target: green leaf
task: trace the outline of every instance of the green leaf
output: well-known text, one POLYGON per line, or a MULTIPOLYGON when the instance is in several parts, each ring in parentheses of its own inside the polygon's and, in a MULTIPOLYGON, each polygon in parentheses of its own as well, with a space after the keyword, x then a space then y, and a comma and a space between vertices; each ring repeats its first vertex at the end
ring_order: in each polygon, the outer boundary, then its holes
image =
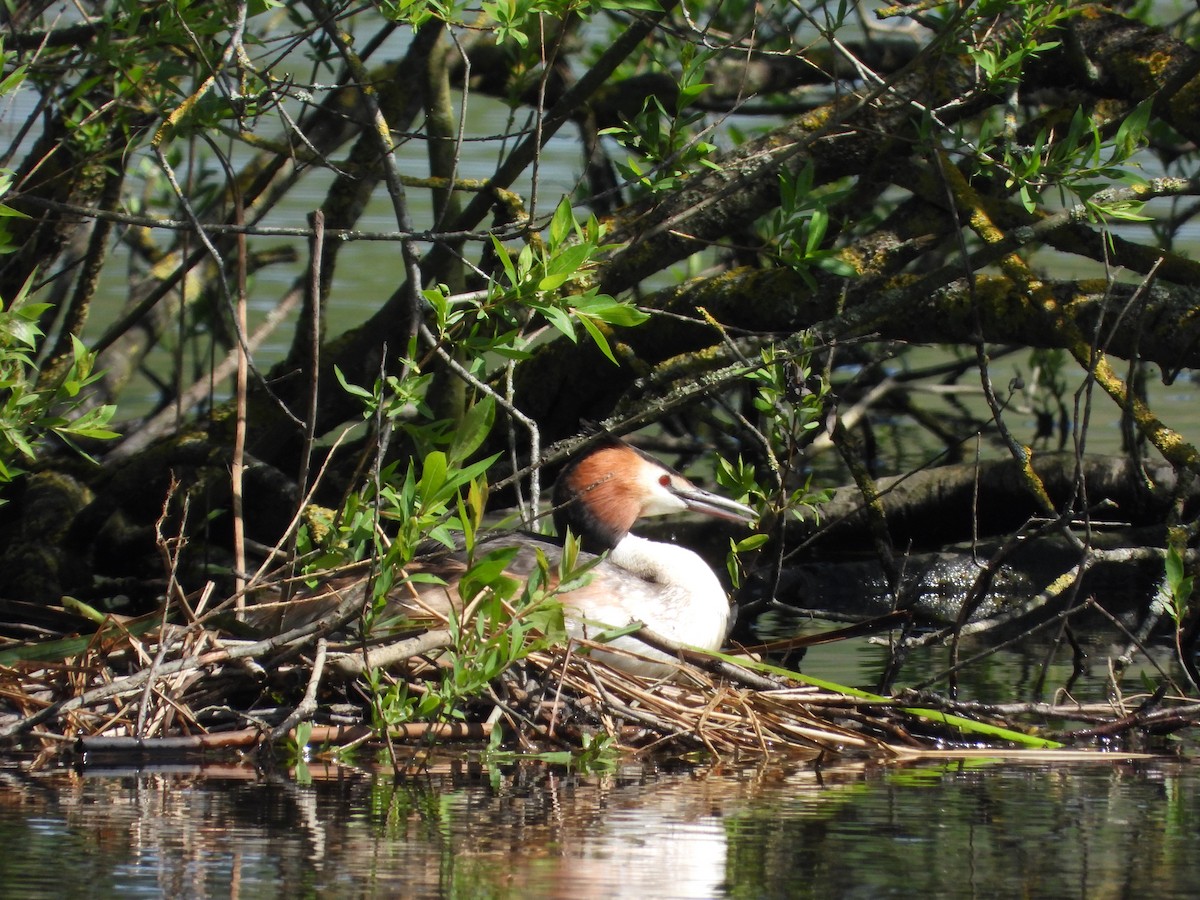
MULTIPOLYGON (((594 634, 589 634, 590 639, 598 643, 607 643, 628 635, 638 632, 644 627, 644 623, 638 622, 633 622, 629 624, 618 628, 606 628, 601 630, 594 634)), ((598 623, 587 623, 595 625, 598 623)))
POLYGON ((523 282, 525 278, 533 268, 534 254, 533 248, 529 244, 525 244, 518 253, 516 265, 517 277, 518 279, 516 284, 523 282))
POLYGON ((619 302, 607 295, 590 293, 574 298, 573 307, 581 314, 617 327, 632 327, 649 320, 649 315, 633 306, 619 302))
POLYGON ((1194 586, 1194 576, 1189 576, 1182 579, 1177 586, 1176 595, 1176 601, 1178 606, 1182 608, 1186 608, 1187 603, 1191 596, 1194 586))
POLYGON ((0 652, 0 666, 10 667, 19 662, 39 660, 63 660, 79 656, 102 641, 120 641, 128 635, 138 637, 161 625, 161 614, 154 613, 149 615, 125 622, 119 626, 112 626, 100 629, 98 633, 41 642, 22 643, 0 652))
POLYGON ((23 65, 16 68, 0 82, 0 96, 8 93, 16 88, 23 82, 26 72, 26 66, 23 65))
POLYGON ((446 481, 448 469, 448 462, 445 454, 441 451, 432 451, 426 455, 423 463, 421 476, 417 485, 418 491, 427 504, 437 497, 446 481))
POLYGON ((466 485, 485 473, 501 455, 497 453, 481 459, 474 463, 456 468, 451 473, 451 477, 448 484, 451 489, 456 491, 461 487, 466 485))
POLYGON ((449 452, 450 459, 457 462, 464 460, 478 449, 492 429, 495 416, 495 400, 490 395, 486 395, 468 409, 454 435, 454 439, 449 452))
POLYGON ((346 392, 363 400, 372 401, 375 399, 373 394, 368 390, 359 386, 349 383, 346 379, 344 374, 338 366, 334 367, 335 376, 339 383, 346 392))
POLYGON ((595 344, 601 351, 614 365, 618 364, 613 354, 606 337, 592 319, 585 315, 579 315, 578 320, 591 337, 595 344))
POLYGON ((770 534, 761 533, 754 534, 737 542, 733 548, 736 552, 748 552, 759 548, 767 543, 770 538, 770 534))
POLYGON ((806 251, 809 256, 815 253, 824 239, 829 222, 828 212, 822 208, 815 208, 812 213, 808 225, 808 231, 806 243, 806 251))
POLYGON ((1153 106, 1154 97, 1151 97, 1141 102, 1122 122, 1113 140, 1113 152, 1109 160, 1110 164, 1125 161, 1137 151, 1145 139, 1153 106))
POLYGON ((507 547, 491 551, 481 558, 476 560, 464 574, 459 585, 459 591, 464 600, 468 602, 487 587, 496 588, 501 593, 509 592, 517 582, 504 574, 519 551, 519 547, 507 547))
POLYGON ((838 255, 828 255, 817 260, 817 266, 821 269, 835 275, 848 278, 857 276, 859 274, 857 269, 850 263, 838 255))
POLYGON ((614 304, 592 314, 597 318, 611 325, 618 327, 633 327, 649 320, 649 314, 628 304, 614 303, 614 304))
POLYGON ((1177 547, 1173 546, 1168 549, 1164 562, 1165 574, 1168 585, 1173 588, 1183 580, 1184 574, 1184 562, 1182 556, 1177 547))
POLYGON ((545 317, 554 328, 574 342, 577 342, 577 338, 571 317, 567 312, 557 307, 548 306, 540 310, 545 317))
POLYGON ((1105 204, 1095 204, 1094 207, 1097 212, 1104 217, 1122 221, 1139 222, 1146 222, 1153 221, 1152 217, 1142 215, 1140 211, 1144 205, 1141 201, 1123 201, 1105 204))
POLYGON ((496 255, 500 262, 511 286, 516 286, 520 283, 515 269, 507 249, 494 234, 490 236, 496 255))
POLYGON ((555 291, 570 279, 570 275, 566 273, 557 273, 544 276, 539 280, 537 287, 539 291, 548 292, 555 291))
POLYGON ((691 103, 708 89, 712 85, 708 83, 699 83, 680 88, 678 105, 680 109, 691 103))
POLYGON ((88 411, 81 417, 57 430, 69 432, 72 436, 101 440, 108 440, 120 437, 119 433, 106 427, 116 411, 116 405, 105 405, 88 411))
POLYGON ((565 196, 560 202, 551 220, 549 228, 550 246, 552 250, 559 246, 575 232, 576 224, 569 200, 565 196))
POLYGON ((547 274, 571 276, 576 275, 590 259, 595 248, 585 244, 574 244, 560 250, 548 260, 546 267, 547 274))

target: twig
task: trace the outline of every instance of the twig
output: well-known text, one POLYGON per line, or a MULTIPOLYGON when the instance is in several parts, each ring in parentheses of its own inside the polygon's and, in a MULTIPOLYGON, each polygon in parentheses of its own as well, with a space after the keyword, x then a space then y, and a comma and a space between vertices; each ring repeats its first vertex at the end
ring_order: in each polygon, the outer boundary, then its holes
POLYGON ((138 714, 135 734, 139 739, 145 736, 145 727, 155 680, 155 674, 161 665, 168 650, 171 627, 165 620, 166 614, 169 604, 163 604, 164 620, 159 631, 159 644, 158 651, 149 668, 149 676, 146 681, 138 714))
MULTIPOLYGON (((237 347, 235 386, 235 425, 231 464, 231 491, 235 590, 237 595, 235 602, 235 614, 241 620, 245 613, 246 560, 243 481, 245 468, 245 449, 247 426, 247 402, 249 352, 246 346, 246 336, 248 331, 246 269, 246 239, 244 233, 236 236, 237 246, 237 290, 235 314, 239 339, 237 347)), ((236 180, 232 182, 234 189, 235 220, 239 225, 244 223, 244 209, 241 191, 236 180)))
MULTIPOLYGON (((312 239, 314 230, 310 227, 230 224, 202 222, 198 224, 189 219, 175 219, 158 216, 138 215, 91 206, 62 202, 14 191, 6 196, 6 204, 18 200, 23 204, 61 214, 103 220, 131 227, 175 231, 194 231, 198 228, 211 235, 218 236, 242 234, 254 237, 282 237, 300 239, 312 239)), ((325 230, 326 238, 343 243, 362 241, 395 243, 405 239, 434 243, 468 240, 486 240, 491 232, 476 230, 448 231, 434 230, 376 231, 337 228, 325 230)), ((181 268, 192 269, 208 251, 202 247, 187 258, 181 268)), ((484 191, 485 185, 468 182, 456 182, 456 190, 484 191)), ((146 306, 140 306, 129 315, 123 315, 121 320, 126 323, 145 314, 146 306)), ((406 177, 404 183, 416 186, 432 186, 432 179, 414 179, 406 177)), ((155 302, 178 282, 177 277, 157 293, 155 302)), ((106 347, 111 343, 110 339, 102 342, 106 347)))
MULTIPOLYGON (((318 408, 319 388, 318 374, 321 346, 322 270, 325 216, 323 210, 319 209, 312 213, 310 220, 314 231, 314 236, 311 246, 310 286, 308 307, 309 343, 306 365, 309 377, 308 407, 306 411, 303 450, 300 461, 300 470, 297 481, 303 493, 309 489, 308 479, 315 437, 318 408)), ((296 558, 299 529, 289 529, 288 562, 292 569, 292 575, 296 574, 296 558)), ((297 517, 303 513, 303 500, 296 513, 297 517)))
POLYGON ((144 738, 130 736, 98 737, 81 736, 74 741, 74 751, 87 761, 88 757, 105 754, 135 755, 180 755, 188 752, 252 746, 261 738, 261 731, 255 727, 233 731, 174 737, 144 738))
POLYGON ((912 690, 922 690, 975 663, 990 656, 1007 647, 1020 643, 1039 631, 1061 622, 1087 609, 1092 608, 1090 601, 1064 610, 1051 618, 1036 624, 1020 634, 1008 640, 990 647, 956 664, 913 686, 912 690))
POLYGON ((375 649, 365 650, 361 653, 331 654, 327 663, 330 669, 345 677, 351 678, 359 676, 370 669, 387 667, 428 652, 452 646, 453 640, 449 630, 435 629, 423 633, 417 636, 375 649))
MULTIPOLYGON (((363 601, 363 597, 352 597, 344 600, 330 613, 318 620, 268 639, 241 645, 229 645, 201 656, 167 661, 159 667, 157 674, 163 676, 230 661, 257 657, 271 653, 281 648, 300 644, 306 640, 325 633, 327 629, 337 628, 356 615, 363 601)), ((40 723, 108 699, 136 691, 153 675, 149 668, 142 670, 67 699, 53 703, 32 714, 0 728, 0 738, 6 738, 25 733, 40 723)))
POLYGON ((274 729, 271 734, 271 742, 277 741, 290 731, 300 722, 312 716, 317 710, 317 693, 326 661, 327 639, 323 637, 318 639, 313 665, 305 693, 301 701, 287 718, 274 729))

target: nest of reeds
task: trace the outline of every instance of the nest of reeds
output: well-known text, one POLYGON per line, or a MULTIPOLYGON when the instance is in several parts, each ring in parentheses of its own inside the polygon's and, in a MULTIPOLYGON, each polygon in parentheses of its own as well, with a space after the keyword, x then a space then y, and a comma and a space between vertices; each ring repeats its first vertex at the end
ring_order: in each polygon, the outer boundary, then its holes
POLYGON ((642 752, 668 751, 674 753, 703 750, 712 757, 798 753, 892 754, 894 740, 917 746, 921 739, 903 736, 904 728, 893 721, 887 704, 871 706, 845 694, 781 678, 768 677, 733 663, 718 660, 682 659, 672 677, 655 679, 634 676, 584 654, 559 651, 533 654, 529 661, 537 673, 538 694, 515 695, 535 735, 543 739, 561 737, 578 744, 588 735, 603 734, 621 748, 642 752))
POLYGON ((70 746, 88 752, 186 755, 270 747, 299 733, 313 746, 342 746, 376 740, 434 743, 465 740, 514 752, 577 751, 602 741, 614 751, 716 757, 797 754, 903 755, 947 747, 1054 747, 1141 732, 1170 730, 1200 721, 1200 705, 1155 696, 1136 707, 1028 705, 1001 710, 955 704, 938 697, 889 698, 818 682, 753 660, 677 649, 678 661, 670 678, 650 679, 631 675, 590 654, 596 648, 583 641, 531 651, 471 695, 444 703, 446 675, 456 652, 451 628, 406 632, 370 646, 338 639, 352 610, 344 604, 326 616, 285 633, 248 641, 201 619, 186 625, 165 624, 160 616, 120 621, 109 616, 91 632, 0 645, 0 738, 10 747, 40 750, 47 758, 70 746))

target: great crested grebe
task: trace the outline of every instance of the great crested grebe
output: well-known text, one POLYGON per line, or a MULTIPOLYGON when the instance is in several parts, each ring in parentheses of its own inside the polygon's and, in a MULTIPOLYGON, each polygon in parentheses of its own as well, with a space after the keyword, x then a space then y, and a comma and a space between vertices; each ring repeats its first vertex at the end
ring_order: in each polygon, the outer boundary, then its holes
MULTIPOLYGON (((536 565, 539 549, 554 571, 562 554, 561 540, 568 530, 580 541, 579 565, 607 552, 590 570, 590 582, 555 596, 563 605, 568 633, 576 637, 594 637, 603 631, 639 623, 665 640, 710 651, 720 648, 726 636, 730 617, 729 599, 712 569, 696 552, 680 546, 645 539, 629 533, 637 519, 688 511, 749 524, 757 514, 749 507, 698 488, 681 475, 623 441, 606 435, 562 470, 554 489, 554 519, 560 540, 528 533, 511 533, 479 541, 475 555, 509 547, 517 551, 505 572, 523 581, 536 565)), ((406 615, 419 609, 440 611, 463 606, 456 587, 468 564, 462 554, 445 554, 406 566, 408 574, 436 575, 443 584, 412 581, 393 591, 388 602, 406 615)), ((623 670, 656 677, 670 674, 672 657, 629 635, 612 640, 611 645, 637 654, 601 653, 605 661, 623 670)), ((283 615, 273 622, 284 630, 312 621, 331 608, 344 593, 335 589, 331 595, 298 600, 273 605, 283 615)))
MULTIPOLYGON (((607 436, 563 469, 554 490, 554 521, 560 536, 569 530, 578 537, 584 552, 609 555, 595 567, 591 583, 562 595, 569 630, 580 636, 595 635, 599 629, 625 626, 637 622, 668 641, 714 651, 724 642, 729 626, 730 601, 711 567, 694 551, 680 546, 649 540, 629 533, 638 518, 689 511, 748 524, 756 517, 752 508, 703 490, 658 461, 622 441, 607 436)), ((623 670, 654 675, 664 674, 664 665, 611 653, 606 659, 623 670)), ((668 657, 635 639, 622 638, 612 643, 644 657, 661 660, 668 657)))

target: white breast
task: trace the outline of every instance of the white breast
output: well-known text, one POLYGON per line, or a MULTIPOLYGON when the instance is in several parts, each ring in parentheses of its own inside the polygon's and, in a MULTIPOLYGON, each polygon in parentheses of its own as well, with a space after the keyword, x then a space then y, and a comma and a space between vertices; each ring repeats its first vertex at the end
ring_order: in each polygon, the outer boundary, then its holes
MULTIPOLYGON (((619 628, 638 621, 667 640, 708 650, 718 650, 724 641, 729 623, 729 602, 724 590, 712 570, 699 555, 685 548, 627 535, 610 554, 609 563, 632 576, 609 578, 611 571, 608 566, 598 570, 592 588, 582 593, 577 603, 570 597, 566 598, 570 608, 567 627, 576 635, 590 637, 607 628, 619 628), (607 590, 596 590, 602 584, 607 590)), ((625 670, 655 676, 669 674, 671 667, 649 663, 643 664, 622 656, 612 655, 607 661, 625 670)), ((670 658, 635 638, 627 637, 612 642, 616 646, 656 659, 670 658)))

